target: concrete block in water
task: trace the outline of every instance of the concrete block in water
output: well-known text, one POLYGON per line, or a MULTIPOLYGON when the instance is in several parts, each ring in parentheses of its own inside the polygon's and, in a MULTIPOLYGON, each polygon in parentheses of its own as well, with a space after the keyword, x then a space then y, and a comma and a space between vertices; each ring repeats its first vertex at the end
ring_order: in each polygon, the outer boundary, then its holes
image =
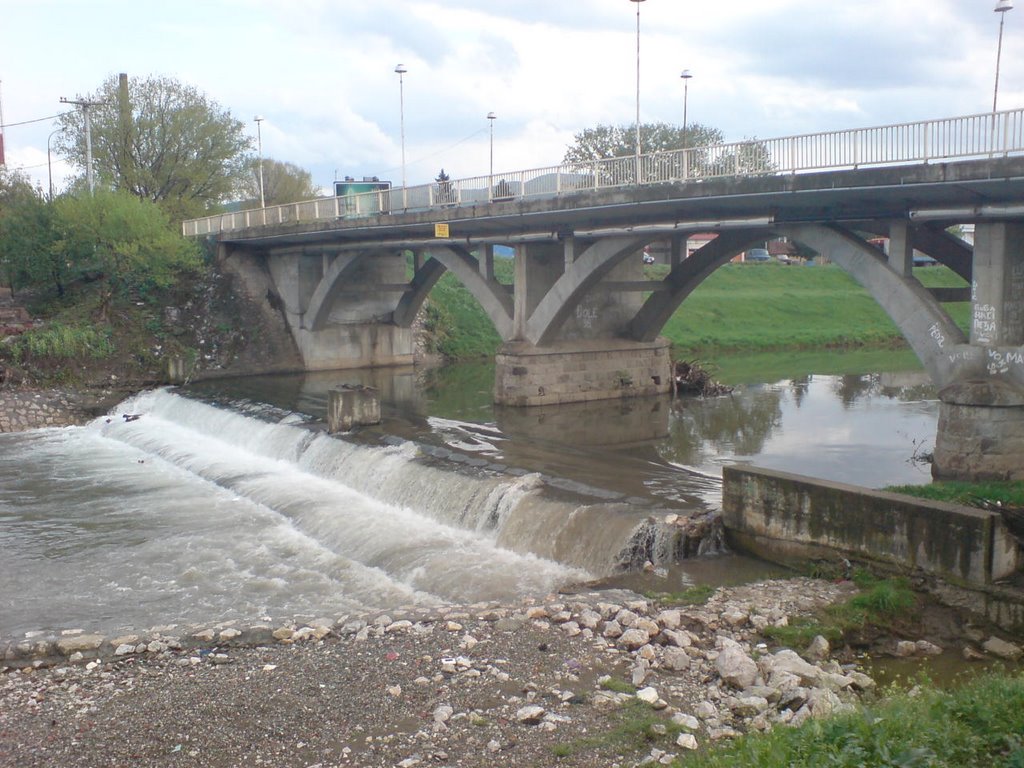
POLYGON ((329 432, 348 431, 356 426, 379 424, 381 420, 380 398, 377 389, 359 385, 343 385, 339 388, 329 390, 327 416, 329 432))

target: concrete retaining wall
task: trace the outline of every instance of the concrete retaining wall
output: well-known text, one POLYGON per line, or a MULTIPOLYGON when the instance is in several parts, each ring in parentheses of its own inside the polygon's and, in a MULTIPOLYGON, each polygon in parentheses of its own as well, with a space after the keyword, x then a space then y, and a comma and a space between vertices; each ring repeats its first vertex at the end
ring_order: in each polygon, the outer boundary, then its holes
POLYGON ((798 559, 840 553, 852 558, 873 561, 889 566, 917 568, 958 585, 983 587, 1016 572, 1022 565, 1021 547, 1005 528, 998 513, 939 502, 933 502, 771 470, 734 465, 723 470, 723 516, 728 538, 735 546, 773 560, 798 559))

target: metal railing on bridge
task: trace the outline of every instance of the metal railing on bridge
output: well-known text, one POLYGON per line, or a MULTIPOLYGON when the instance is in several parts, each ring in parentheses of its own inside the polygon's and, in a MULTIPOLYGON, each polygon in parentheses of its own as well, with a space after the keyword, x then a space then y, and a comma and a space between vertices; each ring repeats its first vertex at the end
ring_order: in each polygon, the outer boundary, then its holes
POLYGON ((1024 109, 935 120, 768 139, 755 139, 641 155, 639 167, 634 156, 568 163, 548 167, 307 201, 220 214, 183 222, 183 235, 195 236, 292 222, 360 218, 386 213, 451 207, 635 185, 638 169, 641 184, 677 183, 731 176, 750 176, 925 163, 939 160, 995 157, 1024 153, 1024 109))

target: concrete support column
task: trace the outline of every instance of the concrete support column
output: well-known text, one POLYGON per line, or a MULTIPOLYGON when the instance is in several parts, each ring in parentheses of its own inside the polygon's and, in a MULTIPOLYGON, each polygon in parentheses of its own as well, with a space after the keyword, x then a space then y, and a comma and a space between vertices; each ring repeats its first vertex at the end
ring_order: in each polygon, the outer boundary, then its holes
POLYGON ((911 233, 908 222, 904 220, 897 220, 890 223, 888 261, 892 269, 902 276, 908 277, 912 275, 913 261, 913 251, 911 233))
POLYGON ((513 324, 515 339, 526 339, 526 329, 530 315, 565 270, 565 246, 561 243, 527 243, 516 246, 515 263, 514 319, 513 324))
POLYGON ((948 386, 940 391, 940 411, 932 473, 938 479, 981 480, 1024 480, 1024 388, 1021 384, 1024 357, 1024 224, 986 223, 977 225, 974 245, 970 345, 984 349, 985 368, 974 378, 948 386))
POLYGON ((670 243, 670 265, 673 269, 680 264, 688 255, 688 235, 681 235, 677 234, 672 236, 670 243))
POLYGON ((974 481, 997 480, 1024 480, 1024 393, 1014 386, 1001 382, 968 382, 944 388, 940 393, 941 402, 932 470, 934 479, 974 481))
POLYGON ((480 271, 482 277, 486 280, 490 280, 494 278, 494 246, 491 244, 487 244, 482 247, 479 255, 480 271))
POLYGON ((1024 344, 1024 224, 986 223, 976 225, 973 267, 971 344, 986 346, 1018 346, 1024 344))

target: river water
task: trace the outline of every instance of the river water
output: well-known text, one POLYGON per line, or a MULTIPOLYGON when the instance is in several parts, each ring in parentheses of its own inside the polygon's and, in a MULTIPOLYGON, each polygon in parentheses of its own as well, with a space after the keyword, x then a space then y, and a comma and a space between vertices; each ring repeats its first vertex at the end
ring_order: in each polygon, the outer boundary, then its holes
MULTIPOLYGON (((140 394, 87 426, 0 436, 0 637, 73 627, 104 633, 176 621, 209 622, 238 618, 320 616, 414 604, 513 598, 611 574, 651 513, 700 514, 719 506, 722 465, 740 461, 869 486, 928 482, 928 467, 915 459, 932 448, 937 414, 935 395, 920 373, 808 374, 769 383, 743 383, 729 396, 707 400, 666 398, 538 409, 496 408, 490 404, 491 366, 458 366, 451 369, 332 373, 225 380, 140 394), (342 383, 371 384, 381 391, 385 423, 342 439, 327 435, 322 424, 328 389, 342 383)), ((691 580, 714 581, 765 568, 728 555, 659 572, 666 590, 691 580)))

